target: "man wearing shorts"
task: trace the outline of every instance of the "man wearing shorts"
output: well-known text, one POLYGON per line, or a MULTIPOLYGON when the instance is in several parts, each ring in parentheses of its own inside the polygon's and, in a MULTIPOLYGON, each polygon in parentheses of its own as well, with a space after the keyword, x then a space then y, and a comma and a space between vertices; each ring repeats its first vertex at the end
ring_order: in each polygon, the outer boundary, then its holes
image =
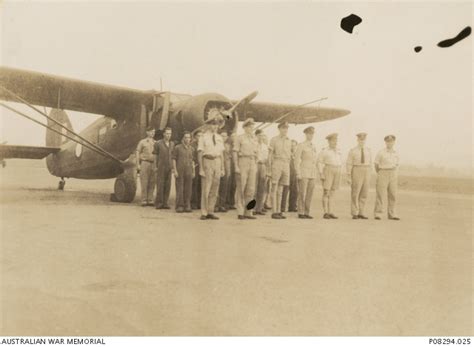
POLYGON ((287 218, 281 213, 281 206, 283 187, 289 185, 290 166, 291 154, 291 141, 287 135, 289 126, 287 122, 283 122, 278 125, 279 135, 272 138, 269 147, 269 166, 271 169, 272 191, 272 219, 285 219, 287 218))
POLYGON ((338 217, 332 213, 332 205, 334 193, 339 187, 340 184, 341 174, 342 156, 340 151, 337 147, 338 134, 334 133, 327 136, 329 146, 323 149, 319 155, 317 160, 319 173, 323 188, 323 200, 322 198, 324 212, 323 219, 337 219, 338 217))

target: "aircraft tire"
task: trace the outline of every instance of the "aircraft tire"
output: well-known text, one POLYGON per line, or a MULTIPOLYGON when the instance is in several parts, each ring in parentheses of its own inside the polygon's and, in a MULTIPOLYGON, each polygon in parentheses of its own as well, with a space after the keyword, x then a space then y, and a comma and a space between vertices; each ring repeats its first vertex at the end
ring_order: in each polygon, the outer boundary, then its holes
POLYGON ((136 192, 136 188, 137 188, 135 180, 131 178, 124 177, 120 177, 116 179, 114 186, 114 196, 117 202, 128 203, 132 202, 134 200, 136 192))

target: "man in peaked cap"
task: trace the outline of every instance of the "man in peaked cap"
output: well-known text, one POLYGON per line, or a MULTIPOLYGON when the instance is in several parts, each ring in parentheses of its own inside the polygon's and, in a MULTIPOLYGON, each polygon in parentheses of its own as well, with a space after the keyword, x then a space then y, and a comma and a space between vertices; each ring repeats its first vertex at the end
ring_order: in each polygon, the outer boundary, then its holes
POLYGON ((353 219, 368 219, 365 214, 364 209, 369 190, 372 162, 372 156, 370 148, 367 148, 365 144, 367 134, 363 132, 356 135, 358 144, 349 151, 346 163, 346 172, 348 176, 348 182, 351 186, 351 213, 353 219))
POLYGON ((171 139, 172 133, 172 129, 168 127, 164 129, 163 138, 155 143, 154 150, 157 172, 157 176, 156 180, 157 184, 157 190, 155 200, 155 209, 170 209, 169 204, 168 206, 171 185, 172 167, 172 154, 174 150, 174 143, 171 139))
POLYGON ((375 165, 375 169, 377 173, 376 188, 375 220, 376 219, 380 220, 384 210, 384 204, 385 196, 388 196, 388 219, 393 220, 397 220, 401 219, 397 216, 395 207, 398 184, 398 178, 399 156, 397 152, 393 149, 396 138, 394 135, 387 135, 384 139, 386 146, 387 147, 379 151, 374 160, 375 165))
POLYGON ((316 148, 312 142, 315 132, 314 127, 310 126, 304 130, 305 138, 306 138, 304 142, 298 144, 294 158, 295 164, 296 176, 298 184, 298 217, 301 219, 310 219, 314 218, 310 214, 310 209, 317 171, 317 155, 316 148))
POLYGON ((323 149, 318 156, 318 168, 323 188, 323 200, 322 198, 324 212, 323 219, 337 219, 332 210, 334 192, 339 189, 341 174, 342 156, 340 151, 337 147, 338 133, 333 133, 326 136, 329 146, 323 149))
POLYGON ((233 158, 235 166, 236 182, 235 200, 239 219, 257 219, 252 214, 252 210, 247 207, 248 203, 254 199, 255 193, 257 169, 257 157, 258 143, 256 138, 253 133, 254 122, 253 118, 249 118, 244 121, 242 126, 245 132, 244 134, 237 136, 233 149, 233 158))
POLYGON ((291 146, 291 141, 287 135, 289 126, 287 122, 283 122, 278 125, 279 134, 271 139, 269 147, 269 167, 271 168, 272 192, 272 219, 286 219, 281 210, 282 195, 284 186, 288 186, 290 182, 289 176, 290 174, 291 146))
POLYGON ((143 139, 138 143, 136 151, 137 165, 137 170, 140 174, 141 196, 141 206, 153 206, 153 195, 156 182, 156 174, 155 157, 153 154, 155 142, 154 138, 155 134, 155 129, 149 126, 146 130, 147 137, 143 139))
POLYGON ((198 149, 199 175, 201 176, 201 220, 215 220, 219 218, 213 214, 216 204, 220 181, 220 179, 225 173, 224 161, 223 157, 224 145, 222 137, 217 133, 219 126, 224 120, 217 111, 209 114, 206 125, 208 125, 207 129, 202 135, 199 140, 198 149))

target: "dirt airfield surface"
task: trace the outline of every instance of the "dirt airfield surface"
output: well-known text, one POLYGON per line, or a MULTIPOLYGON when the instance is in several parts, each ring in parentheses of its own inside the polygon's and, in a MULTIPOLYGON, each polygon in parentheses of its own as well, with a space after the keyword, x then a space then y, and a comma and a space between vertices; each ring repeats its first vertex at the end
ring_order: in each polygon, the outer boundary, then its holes
MULTIPOLYGON (((291 212, 285 221, 275 221, 266 216, 254 221, 237 221, 235 210, 222 215, 220 221, 200 221, 198 212, 184 214, 139 207, 137 198, 133 205, 109 202, 114 180, 98 181, 67 180, 66 191, 56 191, 58 178, 49 175, 44 167, 17 165, 13 162, 0 171, 1 255, 0 290, 0 335, 435 335, 472 335, 472 270, 472 194, 435 193, 400 190, 398 203, 401 221, 373 220, 351 220, 349 213, 349 191, 346 186, 337 193, 339 220, 322 220, 320 190, 316 191, 313 206, 314 220, 300 220, 291 212)), ((368 206, 373 209, 375 192, 371 190, 368 206)))

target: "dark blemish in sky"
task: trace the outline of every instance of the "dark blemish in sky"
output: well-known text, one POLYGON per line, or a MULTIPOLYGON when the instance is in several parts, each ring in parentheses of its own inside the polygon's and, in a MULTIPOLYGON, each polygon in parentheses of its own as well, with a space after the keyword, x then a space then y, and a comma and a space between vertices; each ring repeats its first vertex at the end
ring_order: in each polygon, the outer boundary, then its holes
POLYGON ((414 49, 414 51, 418 53, 419 52, 422 50, 422 46, 416 46, 414 49))
POLYGON ((254 199, 250 201, 247 205, 247 210, 249 210, 253 209, 256 205, 256 200, 254 199))
POLYGON ((471 34, 471 27, 469 26, 465 28, 455 37, 438 42, 438 46, 443 48, 450 47, 460 41, 467 37, 471 34))
POLYGON ((342 18, 340 25, 341 28, 345 31, 352 34, 353 30, 353 28, 362 22, 362 19, 358 16, 354 14, 350 14, 349 16, 342 18))

